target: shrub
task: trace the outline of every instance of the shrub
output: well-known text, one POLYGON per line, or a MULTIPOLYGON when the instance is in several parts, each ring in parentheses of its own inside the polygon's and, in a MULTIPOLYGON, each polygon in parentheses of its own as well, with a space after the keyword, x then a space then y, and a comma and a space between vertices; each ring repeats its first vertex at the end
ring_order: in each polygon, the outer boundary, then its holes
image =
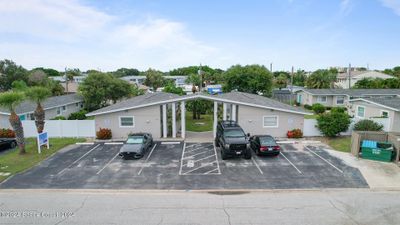
POLYGON ((312 109, 316 114, 320 114, 324 113, 326 109, 325 106, 324 106, 321 104, 317 103, 312 105, 312 109))
POLYGON ((357 122, 354 126, 354 130, 359 131, 382 131, 384 126, 374 121, 366 119, 365 119, 357 122))
POLYGON ((287 132, 287 137, 290 138, 302 138, 303 136, 303 131, 302 133, 301 129, 294 129, 292 130, 287 132))
POLYGON ((312 106, 311 106, 307 104, 305 104, 304 107, 305 109, 312 110, 312 106))
POLYGON ((332 109, 331 107, 331 112, 344 113, 348 110, 347 109, 346 107, 333 107, 332 109))
POLYGON ((50 120, 65 120, 67 119, 63 116, 57 116, 52 119, 50 120))
POLYGON ((87 118, 86 115, 87 111, 83 110, 80 110, 82 111, 72 113, 69 115, 68 120, 85 120, 87 118))
POLYGON ((0 129, 0 138, 15 138, 15 132, 13 130, 9 129, 0 129))
POLYGON ((103 140, 110 139, 112 138, 112 134, 111 129, 105 128, 100 128, 100 130, 96 132, 96 135, 97 139, 103 140))
POLYGON ((340 132, 344 132, 348 130, 351 121, 348 115, 345 113, 330 112, 330 113, 321 114, 317 119, 317 127, 321 132, 324 136, 331 137, 337 136, 340 132))

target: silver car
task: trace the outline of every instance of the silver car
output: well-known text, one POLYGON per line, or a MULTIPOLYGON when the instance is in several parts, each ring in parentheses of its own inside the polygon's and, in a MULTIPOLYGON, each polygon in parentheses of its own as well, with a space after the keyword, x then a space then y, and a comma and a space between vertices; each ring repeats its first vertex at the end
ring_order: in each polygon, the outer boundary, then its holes
POLYGON ((128 135, 128 137, 124 145, 121 147, 119 155, 125 159, 132 158, 137 159, 142 158, 145 154, 153 145, 153 139, 151 134, 147 133, 139 133, 135 134, 132 134, 128 135))

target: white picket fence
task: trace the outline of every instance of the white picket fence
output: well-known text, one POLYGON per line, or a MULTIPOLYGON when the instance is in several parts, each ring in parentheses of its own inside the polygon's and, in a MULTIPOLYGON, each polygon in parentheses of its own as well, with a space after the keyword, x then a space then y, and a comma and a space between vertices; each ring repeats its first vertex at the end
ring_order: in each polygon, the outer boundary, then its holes
MULTIPOLYGON (((303 136, 307 137, 318 136, 323 136, 316 126, 317 124, 317 120, 315 119, 304 119, 304 121, 303 136)), ((372 120, 384 126, 383 129, 385 131, 389 131, 390 127, 390 118, 369 118, 369 120, 372 120)), ((351 135, 352 132, 354 127, 354 124, 360 120, 361 119, 355 118, 353 118, 348 130, 345 132, 341 133, 341 135, 351 135)))
MULTIPOLYGON (((45 126, 44 130, 48 133, 49 137, 95 137, 95 120, 45 120, 45 126)), ((25 137, 37 137, 37 132, 35 122, 30 120, 21 121, 24 129, 24 133, 25 137)))

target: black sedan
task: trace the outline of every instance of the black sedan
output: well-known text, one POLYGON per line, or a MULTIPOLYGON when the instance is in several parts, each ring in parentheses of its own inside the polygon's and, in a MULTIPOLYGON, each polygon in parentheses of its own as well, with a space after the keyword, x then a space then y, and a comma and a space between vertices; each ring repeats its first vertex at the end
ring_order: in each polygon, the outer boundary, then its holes
POLYGON ((138 133, 136 134, 132 134, 128 135, 128 137, 124 145, 121 147, 119 155, 125 159, 132 158, 137 159, 142 158, 145 154, 151 147, 153 144, 153 139, 151 134, 145 133, 138 133))
POLYGON ((276 156, 280 154, 280 150, 281 150, 280 146, 278 145, 273 137, 269 135, 255 135, 250 138, 250 148, 254 150, 257 155, 271 155, 276 156))
POLYGON ((12 149, 16 147, 17 145, 16 140, 13 138, 0 138, 0 150, 12 149))

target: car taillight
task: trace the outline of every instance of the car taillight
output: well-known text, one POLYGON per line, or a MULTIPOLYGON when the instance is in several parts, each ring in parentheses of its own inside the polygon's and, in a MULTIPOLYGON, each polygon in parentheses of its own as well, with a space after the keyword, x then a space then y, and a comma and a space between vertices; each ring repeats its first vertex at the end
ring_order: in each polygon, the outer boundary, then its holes
POLYGON ((261 148, 260 146, 260 151, 266 151, 267 149, 267 147, 263 146, 261 148))
POLYGON ((274 146, 273 149, 276 150, 280 150, 280 147, 278 146, 274 146))

